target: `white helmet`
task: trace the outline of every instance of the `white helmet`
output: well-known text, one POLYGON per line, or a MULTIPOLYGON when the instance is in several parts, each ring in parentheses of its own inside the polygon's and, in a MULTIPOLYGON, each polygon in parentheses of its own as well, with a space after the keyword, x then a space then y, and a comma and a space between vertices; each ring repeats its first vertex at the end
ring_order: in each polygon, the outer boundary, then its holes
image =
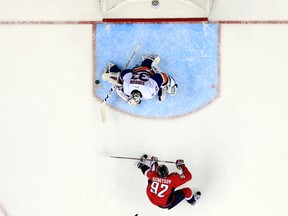
POLYGON ((141 92, 137 90, 133 90, 131 93, 131 95, 128 100, 128 104, 132 106, 135 106, 141 103, 141 100, 142 96, 141 92))

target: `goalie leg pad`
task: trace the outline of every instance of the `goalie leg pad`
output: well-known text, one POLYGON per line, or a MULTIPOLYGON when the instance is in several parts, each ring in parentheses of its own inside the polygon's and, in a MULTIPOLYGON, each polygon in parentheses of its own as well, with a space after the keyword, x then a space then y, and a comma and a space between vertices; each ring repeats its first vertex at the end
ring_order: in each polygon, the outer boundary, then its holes
POLYGON ((176 83, 175 85, 167 88, 167 93, 172 96, 175 96, 177 92, 178 88, 178 86, 176 83))
POLYGON ((160 57, 156 55, 152 54, 150 55, 146 55, 142 56, 142 62, 141 66, 145 66, 150 67, 148 68, 154 67, 158 65, 160 61, 160 57))
POLYGON ((177 93, 178 87, 178 86, 175 81, 172 77, 168 75, 168 81, 166 85, 164 87, 166 88, 166 92, 170 95, 173 96, 177 93))
POLYGON ((122 88, 118 87, 117 89, 116 87, 116 91, 118 95, 118 96, 126 102, 128 102, 129 97, 124 93, 122 88))

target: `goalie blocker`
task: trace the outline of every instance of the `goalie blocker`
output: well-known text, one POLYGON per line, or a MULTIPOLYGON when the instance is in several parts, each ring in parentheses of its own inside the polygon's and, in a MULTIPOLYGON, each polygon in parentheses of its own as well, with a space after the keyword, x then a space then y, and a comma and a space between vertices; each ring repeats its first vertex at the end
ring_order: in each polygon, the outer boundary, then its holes
POLYGON ((148 55, 142 57, 141 65, 137 65, 131 69, 125 69, 121 71, 118 66, 110 62, 108 64, 106 68, 102 74, 102 79, 111 83, 117 85, 116 91, 119 96, 131 106, 135 106, 141 103, 142 99, 143 100, 151 99, 157 95, 160 102, 165 100, 166 92, 173 97, 177 92, 178 86, 173 78, 165 73, 160 71, 157 66, 160 61, 160 57, 155 55, 148 55))

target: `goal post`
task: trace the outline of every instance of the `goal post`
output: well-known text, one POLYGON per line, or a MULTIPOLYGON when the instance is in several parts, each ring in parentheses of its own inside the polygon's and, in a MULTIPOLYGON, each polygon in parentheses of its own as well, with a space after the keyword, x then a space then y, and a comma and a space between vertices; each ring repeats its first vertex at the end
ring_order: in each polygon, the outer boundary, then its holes
POLYGON ((141 22, 150 21, 148 22, 175 21, 207 21, 213 5, 214 0, 99 0, 100 6, 103 13, 103 21, 112 22, 137 22, 137 21, 141 22))

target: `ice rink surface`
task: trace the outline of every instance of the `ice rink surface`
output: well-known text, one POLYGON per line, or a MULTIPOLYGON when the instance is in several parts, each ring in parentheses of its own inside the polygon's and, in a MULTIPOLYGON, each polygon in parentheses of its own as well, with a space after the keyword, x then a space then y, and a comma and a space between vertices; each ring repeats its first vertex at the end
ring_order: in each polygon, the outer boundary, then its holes
MULTIPOLYGON (((135 117, 107 108, 107 120, 103 125, 100 113, 100 101, 94 96, 94 27, 89 21, 99 20, 101 16, 96 1, 67 0, 40 2, 35 0, 17 1, 0 0, 0 191, 0 216, 74 216, 78 215, 97 216, 171 215, 224 216, 287 215, 286 199, 288 175, 287 171, 288 137, 288 74, 288 39, 288 2, 283 0, 271 1, 266 0, 240 1, 216 0, 210 21, 220 21, 220 95, 215 102, 197 112, 182 117, 164 120, 152 120, 135 117), (157 208, 151 204, 145 194, 146 180, 135 165, 136 161, 112 159, 104 155, 132 156, 139 157, 143 152, 167 160, 184 159, 193 176, 193 180, 186 184, 194 190, 202 190, 202 199, 193 208, 184 202, 170 211, 157 208)), ((176 171, 175 167, 169 165, 170 171, 176 171)))

